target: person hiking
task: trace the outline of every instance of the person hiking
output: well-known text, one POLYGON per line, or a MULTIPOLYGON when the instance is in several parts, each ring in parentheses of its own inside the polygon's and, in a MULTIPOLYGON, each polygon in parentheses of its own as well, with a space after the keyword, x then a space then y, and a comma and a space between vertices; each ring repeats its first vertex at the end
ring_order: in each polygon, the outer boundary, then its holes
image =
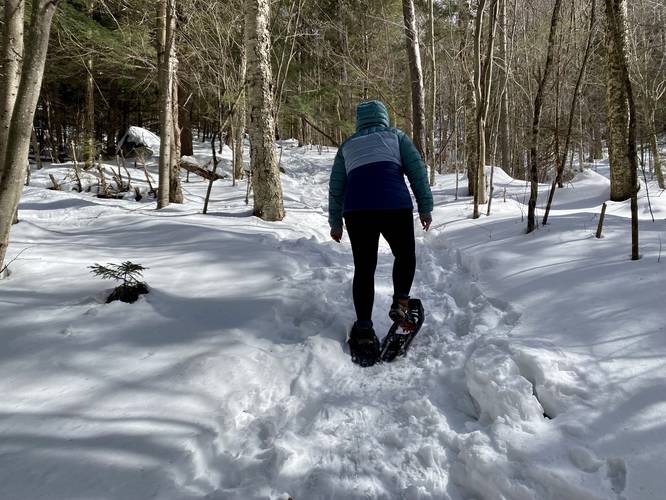
POLYGON ((329 216, 330 234, 333 240, 340 242, 343 236, 343 216, 351 244, 354 262, 353 299, 357 318, 351 330, 348 342, 353 359, 355 354, 373 364, 379 353, 379 344, 373 328, 372 313, 374 298, 374 276, 377 263, 379 238, 381 234, 389 245, 394 256, 393 277, 394 294, 389 316, 394 322, 409 319, 409 301, 416 265, 413 213, 413 203, 404 178, 408 179, 418 206, 420 220, 423 230, 428 231, 432 222, 433 201, 425 165, 413 142, 402 130, 390 127, 387 109, 381 101, 373 100, 359 103, 356 110, 356 133, 346 140, 338 149, 331 172, 329 186, 329 216))

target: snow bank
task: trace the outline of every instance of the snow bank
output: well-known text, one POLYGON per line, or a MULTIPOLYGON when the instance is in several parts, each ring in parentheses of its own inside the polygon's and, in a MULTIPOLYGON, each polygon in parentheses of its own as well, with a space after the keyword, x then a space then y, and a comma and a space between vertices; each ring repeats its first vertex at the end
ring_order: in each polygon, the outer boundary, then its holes
POLYGON ((532 384, 520 374, 519 367, 505 350, 495 345, 490 344, 476 348, 468 359, 465 367, 466 385, 479 410, 480 421, 491 422, 499 418, 519 424, 526 420, 543 420, 543 409, 538 400, 534 397, 532 384))
POLYGON ((135 149, 141 147, 148 148, 152 156, 159 154, 160 146, 160 138, 152 132, 144 128, 136 126, 130 126, 125 134, 118 143, 118 148, 125 148, 129 150, 135 149))

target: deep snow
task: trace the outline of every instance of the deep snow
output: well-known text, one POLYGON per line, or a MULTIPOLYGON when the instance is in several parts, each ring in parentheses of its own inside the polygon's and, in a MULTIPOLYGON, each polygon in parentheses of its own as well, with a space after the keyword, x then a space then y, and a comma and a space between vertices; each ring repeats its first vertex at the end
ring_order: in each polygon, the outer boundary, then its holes
MULTIPOLYGON (((630 262, 628 204, 610 204, 603 239, 593 238, 600 205, 607 197, 608 180, 590 169, 557 193, 549 225, 530 235, 524 235, 524 184, 497 170, 493 215, 472 221, 469 197, 454 201, 454 177, 440 176, 434 190, 436 205, 432 232, 417 232, 418 270, 413 294, 424 299, 427 320, 406 359, 365 369, 351 365, 343 338, 353 319, 350 288, 353 267, 347 238, 339 245, 329 240, 326 219, 327 179, 335 151, 298 148, 286 141, 281 152, 287 217, 278 224, 255 219, 244 202, 246 185, 216 182, 208 216, 200 215, 207 182, 194 178, 184 186, 187 203, 156 212, 153 200, 101 200, 88 193, 49 191, 48 172, 63 179, 68 169, 56 165, 34 173, 20 205, 21 222, 12 232, 10 277, 0 283, 0 498, 15 499, 267 499, 403 498, 408 499, 661 499, 666 467, 666 341, 663 310, 664 260, 658 261, 666 223, 666 197, 650 184, 656 223, 651 222, 641 190, 641 261, 630 262), (112 285, 90 276, 87 265, 126 260, 144 264, 151 293, 135 304, 103 303, 112 285)), ((387 245, 381 245, 374 324, 380 335, 388 329, 391 263, 387 245)), ((130 168, 134 182, 145 190, 142 171, 130 168)), ((209 156, 202 146, 197 155, 204 162, 209 156)))

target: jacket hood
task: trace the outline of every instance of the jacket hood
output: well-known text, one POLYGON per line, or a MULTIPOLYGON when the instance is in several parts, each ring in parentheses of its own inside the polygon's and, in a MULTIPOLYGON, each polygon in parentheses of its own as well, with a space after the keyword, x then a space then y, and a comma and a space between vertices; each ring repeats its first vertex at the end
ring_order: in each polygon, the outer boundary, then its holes
POLYGON ((389 127, 390 125, 389 115, 385 106, 381 101, 375 100, 361 102, 357 107, 356 112, 356 128, 357 132, 373 126, 378 126, 389 127))

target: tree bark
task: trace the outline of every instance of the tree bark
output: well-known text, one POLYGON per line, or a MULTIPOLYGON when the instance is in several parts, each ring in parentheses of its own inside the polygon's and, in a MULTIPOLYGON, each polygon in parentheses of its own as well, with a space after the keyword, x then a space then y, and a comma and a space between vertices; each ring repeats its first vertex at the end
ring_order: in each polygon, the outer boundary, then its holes
POLYGON ((234 124, 233 128, 234 136, 233 142, 234 146, 234 157, 233 159, 234 179, 242 179, 244 174, 243 161, 243 151, 245 131, 246 111, 245 84, 247 69, 247 60, 244 46, 241 52, 239 74, 238 78, 241 86, 241 94, 234 112, 234 124))
POLYGON ((423 77, 416 20, 413 0, 402 0, 405 31, 406 47, 409 65, 410 82, 412 109, 412 127, 414 144, 424 160, 424 162, 427 158, 426 153, 426 121, 423 77))
POLYGON ((475 123, 476 106, 474 83, 474 77, 469 74, 474 72, 467 71, 467 60, 469 56, 469 51, 467 47, 468 29, 470 22, 470 8, 468 0, 458 0, 459 15, 458 20, 458 29, 462 32, 457 56, 463 69, 464 95, 463 102, 462 125, 461 130, 463 139, 462 144, 462 152, 458 156, 459 161, 464 161, 466 165, 468 194, 470 196, 474 196, 476 184, 476 170, 477 162, 476 155, 477 151, 476 138, 476 128, 471 125, 475 123))
POLYGON ((173 108, 172 103, 173 71, 171 54, 175 36, 172 19, 175 19, 175 0, 160 0, 158 7, 158 62, 160 102, 160 136, 159 181, 157 201, 157 208, 161 209, 169 205, 170 197, 170 187, 171 161, 173 134, 173 108))
POLYGON ((284 218, 283 198, 274 140, 273 98, 271 86, 272 81, 270 59, 271 43, 269 30, 270 14, 270 0, 251 0, 246 3, 245 30, 248 74, 247 83, 247 92, 249 108, 249 119, 248 130, 251 142, 251 170, 254 193, 254 215, 268 221, 278 221, 284 218))
MULTIPOLYGON (((0 129, 8 128, 7 144, 12 146, 5 148, 4 159, 1 163, 2 178, 0 182, 0 270, 3 266, 9 239, 9 234, 22 190, 25 173, 25 167, 28 158, 33 121, 39 97, 48 47, 52 19, 59 0, 33 0, 27 43, 27 49, 24 53, 20 81, 12 115, 8 124, 4 119, 0 124, 0 129)), ((12 31, 12 27, 17 26, 17 20, 11 19, 11 23, 6 25, 6 29, 12 31)), ((14 37, 18 33, 14 31, 9 34, 14 37)), ((22 17, 19 22, 24 23, 22 17)))
MULTIPOLYGON (((169 197, 169 202, 182 204, 184 200, 182 190, 180 176, 181 140, 181 130, 179 126, 178 72, 178 61, 176 56, 175 41, 171 53, 173 77, 172 78, 170 91, 172 96, 171 109, 171 122, 173 129, 173 136, 170 146, 170 150, 169 197)), ((175 16, 171 19, 172 25, 172 29, 175 34, 176 22, 175 16)))
POLYGON ((605 39, 607 52, 606 76, 607 80, 608 131, 609 135, 608 145, 610 165, 611 201, 622 201, 630 198, 635 187, 631 181, 631 168, 626 153, 629 130, 629 108, 627 92, 622 77, 622 59, 626 50, 626 0, 606 0, 605 4, 606 10, 606 35, 605 39), (620 30, 616 37, 615 30, 620 30), (618 24, 610 26, 611 22, 618 24))
POLYGON ((185 156, 193 156, 192 114, 193 99, 188 88, 187 89, 179 78, 178 94, 179 114, 178 112, 181 144, 181 154, 185 156))
POLYGON ((499 127, 501 158, 501 167, 506 173, 511 174, 511 163, 509 141, 510 130, 509 127, 509 110, 508 87, 509 63, 508 59, 507 26, 507 10, 506 6, 507 0, 501 0, 500 23, 501 36, 499 57, 502 62, 502 91, 500 107, 500 122, 499 127))
MULTIPOLYGON (((623 87, 618 95, 614 112, 620 112, 620 96, 625 96, 628 109, 628 123, 626 141, 623 145, 624 147, 625 160, 629 167, 627 172, 622 172, 624 178, 628 173, 629 193, 631 200, 632 231, 632 260, 640 259, 639 248, 638 203, 638 176, 637 133, 636 128, 637 117, 634 97, 627 59, 626 26, 626 0, 605 0, 606 14, 606 39, 609 52, 608 57, 614 66, 613 71, 618 71, 614 75, 620 82, 613 82, 613 86, 617 87, 618 83, 623 87)), ((615 88, 613 93, 621 89, 615 88)), ((626 190, 626 186, 622 185, 623 189, 626 190)), ((612 169, 611 171, 611 185, 612 181, 612 169)), ((619 154, 623 151, 615 151, 619 154)))
MULTIPOLYGON (((95 115, 94 92, 94 79, 93 75, 94 69, 94 64, 93 53, 91 50, 85 61, 86 76, 84 122, 84 161, 86 170, 92 168, 95 163, 96 156, 95 135, 95 115)), ((88 0, 88 16, 91 23, 92 21, 94 6, 94 0, 88 0)), ((92 30, 88 29, 88 37, 92 39, 92 30)))
POLYGON ((475 23, 474 46, 474 58, 475 62, 474 73, 474 88, 476 108, 476 143, 477 147, 476 156, 474 203, 473 218, 480 217, 479 205, 487 202, 485 179, 486 151, 487 133, 486 124, 490 100, 490 93, 492 82, 492 73, 495 37, 497 24, 498 0, 492 0, 485 61, 482 60, 481 52, 483 23, 483 18, 487 0, 480 0, 475 23))
POLYGON ((434 187, 435 181, 436 164, 435 143, 436 110, 437 100, 436 92, 437 86, 436 56, 435 48, 434 17, 434 0, 428 0, 429 15, 429 32, 430 64, 431 77, 430 86, 430 114, 428 123, 429 133, 429 143, 430 179, 430 185, 434 187))
POLYGON ((5 0, 4 11, 4 29, 2 33, 2 46, 0 55, 3 73, 0 83, 0 182, 5 171, 4 164, 7 147, 7 142, 12 115, 19 87, 21 77, 22 59, 24 48, 24 0, 5 0))
POLYGON ((650 132, 650 149, 652 154, 653 162, 653 168, 657 179, 658 185, 660 189, 666 189, 662 167, 661 162, 661 158, 659 149, 657 141, 657 137, 655 123, 654 110, 651 115, 650 132))
POLYGON ((559 15, 561 4, 561 0, 555 0, 551 22, 548 42, 547 55, 544 69, 537 90, 534 103, 534 108, 530 154, 530 198, 528 204, 528 221, 527 232, 530 233, 536 229, 536 207, 538 195, 538 184, 539 180, 538 173, 538 144, 540 132, 540 119, 546 85, 552 68, 553 54, 559 21, 559 15))

